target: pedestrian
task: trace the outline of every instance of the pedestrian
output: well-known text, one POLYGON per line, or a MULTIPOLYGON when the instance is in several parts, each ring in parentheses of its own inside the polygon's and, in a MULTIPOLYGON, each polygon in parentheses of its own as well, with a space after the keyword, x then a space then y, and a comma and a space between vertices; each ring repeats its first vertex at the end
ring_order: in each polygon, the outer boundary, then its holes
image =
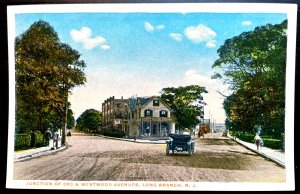
POLYGON ((134 135, 134 141, 136 141, 137 137, 137 132, 135 130, 134 135))
POLYGON ((258 133, 257 133, 255 137, 254 136, 255 143, 257 147, 257 150, 261 150, 260 149, 262 145, 262 140, 258 133))
POLYGON ((53 149, 57 149, 58 147, 58 136, 59 134, 55 131, 53 134, 53 149))
POLYGON ((69 138, 71 137, 71 133, 72 132, 68 131, 67 136, 69 142, 69 138))
POLYGON ((45 138, 47 147, 48 146, 50 146, 50 139, 52 138, 52 134, 50 130, 50 129, 49 127, 45 133, 45 138))

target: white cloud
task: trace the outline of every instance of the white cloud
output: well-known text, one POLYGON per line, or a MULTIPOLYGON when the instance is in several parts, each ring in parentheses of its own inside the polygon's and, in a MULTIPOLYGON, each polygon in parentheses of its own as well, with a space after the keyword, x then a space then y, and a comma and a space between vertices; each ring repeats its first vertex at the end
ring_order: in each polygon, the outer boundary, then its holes
POLYGON ((106 45, 102 45, 101 48, 103 50, 109 50, 110 48, 110 46, 109 46, 105 44, 106 45))
POLYGON ((177 41, 182 41, 182 35, 178 33, 170 33, 169 36, 173 39, 177 41))
POLYGON ((144 22, 144 26, 147 32, 148 31, 149 32, 153 32, 154 31, 154 27, 148 22, 144 22))
POLYGON ((102 36, 97 36, 93 38, 90 36, 92 36, 92 32, 90 28, 86 27, 83 27, 79 30, 74 30, 76 29, 71 30, 70 34, 73 40, 76 42, 82 43, 85 49, 90 50, 106 42, 105 38, 101 37, 102 36))
POLYGON ((161 30, 165 29, 165 25, 159 24, 161 25, 154 26, 148 22, 144 22, 144 26, 146 31, 150 32, 154 32, 156 30, 161 30))
POLYGON ((165 29, 165 25, 159 25, 155 27, 156 28, 154 29, 161 30, 165 29))
POLYGON ((248 26, 252 25, 252 22, 250 21, 243 21, 242 24, 242 26, 248 26))
POLYGON ((71 30, 70 35, 71 33, 71 36, 75 42, 81 42, 89 38, 91 35, 92 34, 90 28, 86 27, 82 27, 80 31, 76 30, 72 29, 74 30, 71 30))
POLYGON ((206 47, 211 48, 217 47, 216 46, 216 40, 210 40, 206 43, 206 47))
MULTIPOLYGON (((217 34, 213 30, 206 26, 202 24, 197 25, 199 26, 190 26, 186 28, 185 27, 184 33, 188 39, 195 43, 209 42, 210 41, 214 39, 217 34)), ((210 47, 212 44, 213 43, 209 43, 210 47)))

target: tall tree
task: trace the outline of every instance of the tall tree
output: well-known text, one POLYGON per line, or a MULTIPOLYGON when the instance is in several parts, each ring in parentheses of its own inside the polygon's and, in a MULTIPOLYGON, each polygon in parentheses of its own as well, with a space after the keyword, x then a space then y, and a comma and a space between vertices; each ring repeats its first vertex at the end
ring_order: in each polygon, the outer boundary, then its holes
POLYGON ((75 126, 75 120, 72 109, 68 109, 67 114, 67 128, 69 129, 73 129, 75 126))
POLYGON ((200 119, 199 118, 200 116, 201 106, 206 105, 203 101, 202 93, 207 93, 205 87, 202 87, 198 85, 189 85, 191 86, 187 86, 183 87, 181 86, 177 88, 172 87, 164 88, 162 90, 161 98, 169 105, 173 112, 176 118, 176 123, 180 130, 181 129, 188 128, 190 129, 196 126, 196 125, 200 123, 200 119))
POLYGON ((93 130, 98 130, 100 127, 102 123, 102 114, 100 111, 93 109, 88 109, 82 113, 78 118, 76 121, 77 125, 76 124, 76 128, 82 131, 93 130))
POLYGON ((226 83, 230 84, 231 88, 234 92, 234 101, 230 100, 232 106, 225 106, 225 110, 227 107, 248 128, 253 128, 254 125, 258 124, 263 126, 265 131, 275 131, 275 136, 284 131, 285 86, 286 50, 287 38, 286 34, 287 24, 287 19, 280 24, 273 25, 269 24, 263 26, 257 27, 252 31, 246 32, 227 40, 218 50, 219 59, 216 60, 212 67, 219 71, 212 78, 223 78, 226 83))
POLYGON ((66 119, 66 111, 68 107, 67 95, 73 87, 83 84, 86 80, 83 70, 86 67, 84 61, 80 60, 80 54, 68 45, 61 43, 56 32, 50 24, 41 20, 32 24, 28 30, 16 38, 15 43, 16 79, 16 125, 20 132, 28 130, 39 130, 43 133, 49 124, 59 123, 63 124, 66 119))

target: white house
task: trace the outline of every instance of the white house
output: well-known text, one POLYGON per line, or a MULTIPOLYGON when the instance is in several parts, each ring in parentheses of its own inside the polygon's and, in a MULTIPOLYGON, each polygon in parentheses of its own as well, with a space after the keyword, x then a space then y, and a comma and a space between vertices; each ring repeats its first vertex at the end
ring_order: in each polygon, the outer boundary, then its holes
POLYGON ((129 106, 128 121, 129 135, 133 135, 135 134, 140 137, 163 137, 168 136, 169 133, 175 133, 175 124, 174 120, 172 116, 171 109, 160 97, 156 96, 150 97, 138 97, 134 98, 134 97, 129 98, 129 106))

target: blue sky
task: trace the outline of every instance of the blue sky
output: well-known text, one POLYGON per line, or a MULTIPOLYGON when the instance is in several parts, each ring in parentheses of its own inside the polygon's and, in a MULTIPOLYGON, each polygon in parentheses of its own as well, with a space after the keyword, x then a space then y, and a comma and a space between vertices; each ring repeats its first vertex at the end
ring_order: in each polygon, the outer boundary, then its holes
POLYGON ((61 42, 69 44, 73 48, 79 51, 87 65, 85 71, 88 82, 84 85, 73 89, 69 99, 76 118, 86 109, 93 108, 101 111, 101 103, 111 96, 127 98, 134 95, 141 96, 159 95, 160 90, 165 87, 175 87, 196 84, 206 87, 209 93, 204 95, 204 101, 208 104, 205 108, 205 118, 212 118, 217 122, 224 122, 225 114, 222 106, 223 98, 215 91, 229 92, 221 80, 210 80, 213 71, 211 67, 213 63, 217 58, 217 49, 228 39, 238 35, 245 31, 249 31, 260 25, 271 24, 278 24, 288 17, 286 13, 209 13, 200 12, 186 13, 140 13, 129 12, 125 13, 98 13, 36 13, 16 14, 15 21, 16 36, 26 31, 35 21, 43 20, 49 23, 58 34, 61 42))

